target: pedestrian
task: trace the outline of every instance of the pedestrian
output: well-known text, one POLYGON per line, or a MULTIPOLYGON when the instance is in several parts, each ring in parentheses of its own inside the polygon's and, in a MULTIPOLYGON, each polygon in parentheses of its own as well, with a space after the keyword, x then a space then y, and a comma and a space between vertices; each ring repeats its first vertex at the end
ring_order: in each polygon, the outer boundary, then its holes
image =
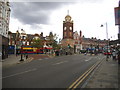
POLYGON ((112 53, 113 60, 116 60, 116 53, 114 49, 112 53))
POLYGON ((66 55, 68 55, 68 52, 66 50, 66 55))
POLYGON ((26 53, 26 59, 28 59, 28 55, 26 53))
POLYGON ((84 55, 87 55, 87 52, 85 50, 84 55))

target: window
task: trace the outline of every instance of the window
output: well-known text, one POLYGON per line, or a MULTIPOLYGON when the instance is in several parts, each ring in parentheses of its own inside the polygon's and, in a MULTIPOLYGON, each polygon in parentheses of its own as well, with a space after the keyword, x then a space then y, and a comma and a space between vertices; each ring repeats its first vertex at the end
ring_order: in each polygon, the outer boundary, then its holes
POLYGON ((70 30, 72 30, 72 27, 70 27, 70 30))
POLYGON ((27 45, 29 45, 29 42, 27 42, 27 45))
POLYGON ((23 41, 23 45, 25 45, 25 43, 27 42, 23 41))
POLYGON ((66 27, 64 27, 64 30, 66 30, 66 27))
POLYGON ((70 36, 72 36, 72 32, 70 32, 70 36))
POLYGON ((40 38, 39 37, 35 37, 36 40, 40 38))

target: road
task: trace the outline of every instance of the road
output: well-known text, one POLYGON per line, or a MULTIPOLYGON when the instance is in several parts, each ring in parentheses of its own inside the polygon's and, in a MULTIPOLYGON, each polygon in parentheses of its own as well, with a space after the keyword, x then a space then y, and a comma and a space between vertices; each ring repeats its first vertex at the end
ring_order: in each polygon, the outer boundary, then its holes
POLYGON ((97 62, 102 60, 105 57, 102 55, 95 56, 85 55, 69 55, 67 56, 62 56, 48 59, 48 58, 45 59, 35 60, 31 62, 22 64, 19 64, 15 66, 7 68, 3 68, 3 74, 2 78, 3 88, 67 88, 71 86, 76 80, 92 66, 97 62))

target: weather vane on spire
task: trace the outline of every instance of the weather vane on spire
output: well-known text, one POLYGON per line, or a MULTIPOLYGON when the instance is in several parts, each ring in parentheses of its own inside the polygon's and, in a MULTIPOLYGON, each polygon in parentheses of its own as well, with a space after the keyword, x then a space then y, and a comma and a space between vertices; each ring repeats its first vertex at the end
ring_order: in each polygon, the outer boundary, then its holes
POLYGON ((68 16, 69 14, 69 10, 67 10, 68 16))

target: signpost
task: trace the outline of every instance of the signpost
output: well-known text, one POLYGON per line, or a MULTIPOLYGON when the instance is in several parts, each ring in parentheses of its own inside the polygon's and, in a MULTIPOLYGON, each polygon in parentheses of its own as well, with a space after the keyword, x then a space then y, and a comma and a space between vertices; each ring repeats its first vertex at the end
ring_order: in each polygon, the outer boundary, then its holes
POLYGON ((115 25, 120 25, 120 7, 117 7, 114 9, 115 13, 115 25))
POLYGON ((119 6, 114 8, 115 14, 115 25, 118 25, 118 30, 119 28, 118 33, 118 41, 120 45, 120 0, 119 2, 119 6))

